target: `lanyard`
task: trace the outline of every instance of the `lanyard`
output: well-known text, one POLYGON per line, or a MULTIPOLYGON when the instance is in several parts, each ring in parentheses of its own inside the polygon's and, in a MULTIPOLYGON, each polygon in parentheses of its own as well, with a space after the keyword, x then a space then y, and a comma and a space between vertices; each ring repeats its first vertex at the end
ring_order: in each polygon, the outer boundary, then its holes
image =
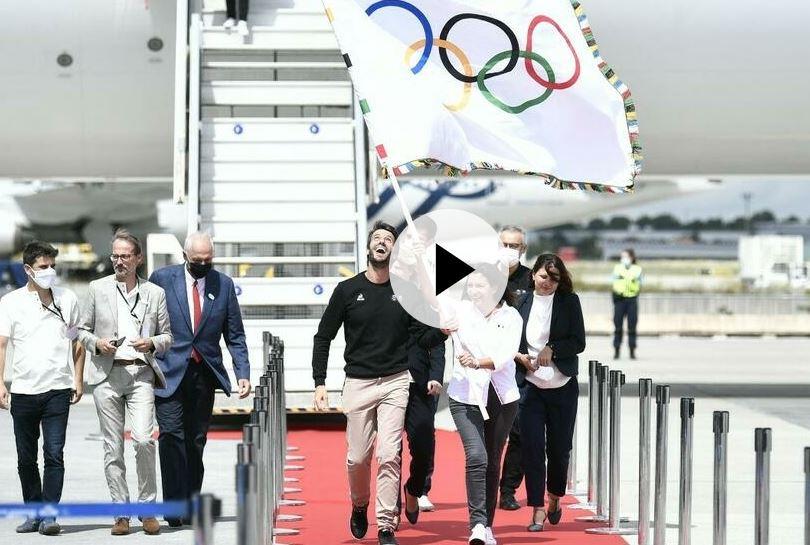
POLYGON ((134 311, 137 307, 140 300, 139 285, 139 280, 136 286, 137 291, 134 304, 130 309, 129 302, 127 298, 116 283, 116 289, 123 299, 131 317, 135 319, 137 323, 141 321, 140 320, 134 311))
POLYGON ((51 303, 54 308, 52 309, 40 301, 40 303, 43 309, 46 310, 56 316, 67 326, 67 322, 65 321, 60 307, 56 304, 52 289, 48 289, 51 296, 51 303))

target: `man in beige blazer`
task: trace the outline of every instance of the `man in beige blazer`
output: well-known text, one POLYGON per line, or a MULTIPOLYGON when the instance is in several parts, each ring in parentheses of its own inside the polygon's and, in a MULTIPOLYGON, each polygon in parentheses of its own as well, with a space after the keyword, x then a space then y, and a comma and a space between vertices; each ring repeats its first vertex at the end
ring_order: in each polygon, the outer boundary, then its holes
MULTIPOLYGON (((154 388, 165 387, 165 377, 155 359, 155 354, 162 354, 171 346, 172 337, 164 289, 139 278, 136 271, 143 260, 140 241, 128 232, 119 229, 113 238, 111 259, 116 274, 91 282, 82 315, 79 339, 93 359, 86 369, 87 384, 95 385, 93 393, 104 442, 104 456, 105 474, 113 503, 130 502, 124 457, 125 411, 129 414, 131 437, 135 451, 139 502, 156 502, 156 446, 152 436, 154 429, 154 388)), ((117 516, 111 531, 112 535, 125 535, 129 533, 129 517, 117 516)), ((142 526, 147 534, 159 534, 160 526, 155 517, 144 517, 142 526)))

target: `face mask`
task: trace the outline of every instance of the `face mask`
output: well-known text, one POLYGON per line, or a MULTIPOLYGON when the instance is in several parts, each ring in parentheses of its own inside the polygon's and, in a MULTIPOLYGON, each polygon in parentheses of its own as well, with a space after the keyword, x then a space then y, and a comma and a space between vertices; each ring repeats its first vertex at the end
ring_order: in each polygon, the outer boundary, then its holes
POLYGON ((504 247, 499 251, 501 252, 500 256, 502 261, 510 267, 516 266, 519 262, 520 254, 519 250, 511 248, 504 247))
POLYGON ((633 264, 631 258, 627 257, 622 257, 620 261, 623 266, 628 267, 633 264))
POLYGON ((36 284, 41 288, 46 290, 52 288, 57 279, 57 275, 56 270, 50 267, 46 269, 33 271, 33 275, 29 275, 36 284))
POLYGON ((205 277, 212 268, 212 263, 202 263, 188 262, 187 267, 191 276, 197 279, 201 279, 205 277))

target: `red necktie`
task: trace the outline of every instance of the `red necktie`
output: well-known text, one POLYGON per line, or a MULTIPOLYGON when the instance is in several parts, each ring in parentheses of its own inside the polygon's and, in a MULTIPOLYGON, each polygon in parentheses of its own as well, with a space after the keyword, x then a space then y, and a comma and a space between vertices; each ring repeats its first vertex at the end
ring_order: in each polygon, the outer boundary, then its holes
MULTIPOLYGON (((197 280, 195 280, 192 285, 193 299, 193 312, 194 332, 196 333, 198 327, 201 319, 201 304, 197 280)), ((191 355, 194 362, 199 364, 203 361, 201 356, 195 348, 192 348, 192 353, 191 355)))

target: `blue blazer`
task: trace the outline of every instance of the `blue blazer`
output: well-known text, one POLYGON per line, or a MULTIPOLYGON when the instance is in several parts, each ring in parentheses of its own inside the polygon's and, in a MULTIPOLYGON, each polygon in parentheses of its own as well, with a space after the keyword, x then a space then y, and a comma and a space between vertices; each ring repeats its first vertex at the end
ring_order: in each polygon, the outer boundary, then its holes
POLYGON ((242 318, 232 278, 212 269, 205 278, 205 292, 200 324, 195 334, 193 331, 186 287, 185 264, 165 267, 154 272, 148 280, 164 289, 174 342, 170 349, 156 359, 166 378, 166 387, 154 390, 157 397, 170 397, 176 390, 184 377, 193 346, 213 372, 223 391, 230 396, 231 385, 222 360, 220 337, 224 339, 233 361, 234 371, 237 380, 250 378, 250 367, 242 318))

